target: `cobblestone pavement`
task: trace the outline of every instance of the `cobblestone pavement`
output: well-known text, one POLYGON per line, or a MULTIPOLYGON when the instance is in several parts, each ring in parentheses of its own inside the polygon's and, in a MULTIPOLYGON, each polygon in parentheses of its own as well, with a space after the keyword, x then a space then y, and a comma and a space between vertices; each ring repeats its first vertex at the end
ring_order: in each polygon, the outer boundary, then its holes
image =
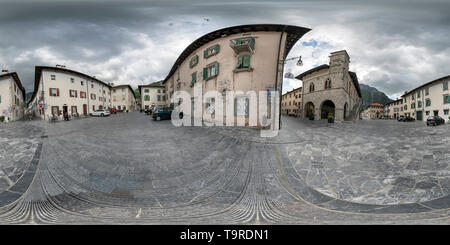
POLYGON ((152 121, 149 116, 136 112, 125 115, 116 115, 106 118, 93 118, 55 123, 24 123, 13 127, 42 128, 47 138, 36 138, 34 154, 26 172, 34 174, 29 185, 21 184, 22 195, 13 202, 0 207, 0 223, 25 223, 38 224, 69 223, 183 224, 450 224, 449 168, 449 126, 427 127, 420 123, 401 123, 393 121, 364 121, 356 123, 339 123, 313 122, 287 117, 283 117, 283 128, 277 137, 261 139, 259 130, 234 127, 173 127, 170 121, 152 121))
POLYGON ((4 123, 0 124, 0 206, 10 203, 22 195, 30 183, 32 178, 34 175, 34 171, 31 167, 33 158, 39 145, 42 129, 34 123, 17 122, 8 124, 4 123))

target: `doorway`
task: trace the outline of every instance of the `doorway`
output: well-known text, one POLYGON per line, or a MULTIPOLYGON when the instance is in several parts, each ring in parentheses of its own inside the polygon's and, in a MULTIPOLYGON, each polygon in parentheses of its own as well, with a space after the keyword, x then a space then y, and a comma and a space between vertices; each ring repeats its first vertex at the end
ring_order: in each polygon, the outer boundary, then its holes
POLYGON ((327 100, 323 102, 321 109, 321 119, 328 119, 328 114, 331 112, 334 118, 335 116, 335 107, 334 103, 330 100, 327 100))

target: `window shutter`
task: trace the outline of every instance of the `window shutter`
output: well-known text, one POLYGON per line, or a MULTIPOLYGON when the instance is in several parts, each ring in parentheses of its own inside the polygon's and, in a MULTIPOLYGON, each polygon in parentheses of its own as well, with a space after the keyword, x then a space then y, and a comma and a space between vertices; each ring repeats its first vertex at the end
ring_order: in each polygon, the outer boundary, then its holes
POLYGON ((219 63, 215 63, 214 67, 215 65, 215 74, 213 75, 218 75, 219 73, 219 63))
POLYGON ((243 57, 244 56, 239 56, 238 59, 237 64, 237 68, 242 68, 242 65, 243 61, 242 63, 243 57))
POLYGON ((206 67, 204 68, 203 69, 203 78, 205 81, 208 77, 208 68, 206 67))
POLYGON ((249 55, 245 55, 244 57, 243 55, 243 67, 248 68, 250 67, 250 57, 249 55))
POLYGON ((49 89, 49 96, 53 96, 52 93, 52 89, 50 87, 49 89))
POLYGON ((59 90, 59 88, 57 88, 57 96, 59 96, 60 95, 59 90))
POLYGON ((79 92, 75 91, 75 98, 77 98, 78 93, 79 92))
POLYGON ((215 47, 215 50, 217 54, 220 50, 220 45, 217 44, 215 47))
POLYGON ((204 50, 204 58, 207 58, 208 56, 208 50, 206 50, 208 49, 204 50))

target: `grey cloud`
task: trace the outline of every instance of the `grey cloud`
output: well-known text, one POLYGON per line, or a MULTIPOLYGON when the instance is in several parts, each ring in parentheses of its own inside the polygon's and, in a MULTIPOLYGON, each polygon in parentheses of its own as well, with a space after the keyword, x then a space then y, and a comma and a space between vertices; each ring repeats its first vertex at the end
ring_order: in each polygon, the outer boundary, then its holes
MULTIPOLYGON (((449 62, 450 18, 448 14, 450 7, 449 1, 387 1, 333 1, 327 0, 305 1, 239 1, 235 0, 219 1, 194 0, 178 1, 104 1, 53 1, 49 0, 27 1, 0 1, 0 67, 17 71, 28 91, 33 89, 34 65, 51 65, 55 62, 63 62, 69 67, 76 67, 79 71, 91 74, 103 74, 104 78, 116 83, 132 83, 134 86, 164 78, 181 51, 198 37, 216 29, 234 25, 257 23, 283 23, 313 28, 301 41, 313 39, 320 43, 312 52, 325 61, 329 48, 348 49, 352 59, 351 68, 357 71, 362 82, 374 86, 388 94, 394 94, 407 90, 438 77, 450 74, 449 62), (415 64, 421 60, 426 60, 427 69, 418 69, 415 64), (357 33, 354 38, 345 37, 347 31, 357 33), (204 21, 203 17, 210 18, 209 22, 204 21), (412 55, 410 49, 418 53, 412 55)), ((296 55, 304 51, 300 41, 290 54, 296 55)), ((297 83, 292 82, 284 87, 290 88, 297 83)), ((317 64, 321 61, 308 59, 312 63, 317 64)), ((303 72, 296 67, 293 71, 303 72)))

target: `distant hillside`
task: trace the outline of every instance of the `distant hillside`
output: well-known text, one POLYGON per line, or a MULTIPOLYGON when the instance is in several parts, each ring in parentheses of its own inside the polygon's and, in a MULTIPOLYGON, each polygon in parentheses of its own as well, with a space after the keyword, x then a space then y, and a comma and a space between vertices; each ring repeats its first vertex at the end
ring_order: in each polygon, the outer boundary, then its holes
POLYGON ((392 101, 385 93, 379 91, 374 87, 369 86, 364 84, 360 84, 360 86, 363 102, 363 106, 365 110, 372 102, 375 103, 386 104, 392 101), (372 94, 373 96, 373 102, 372 99, 372 94))
POLYGON ((33 92, 27 92, 25 97, 26 97, 25 101, 28 102, 31 98, 31 97, 33 94, 33 92))

